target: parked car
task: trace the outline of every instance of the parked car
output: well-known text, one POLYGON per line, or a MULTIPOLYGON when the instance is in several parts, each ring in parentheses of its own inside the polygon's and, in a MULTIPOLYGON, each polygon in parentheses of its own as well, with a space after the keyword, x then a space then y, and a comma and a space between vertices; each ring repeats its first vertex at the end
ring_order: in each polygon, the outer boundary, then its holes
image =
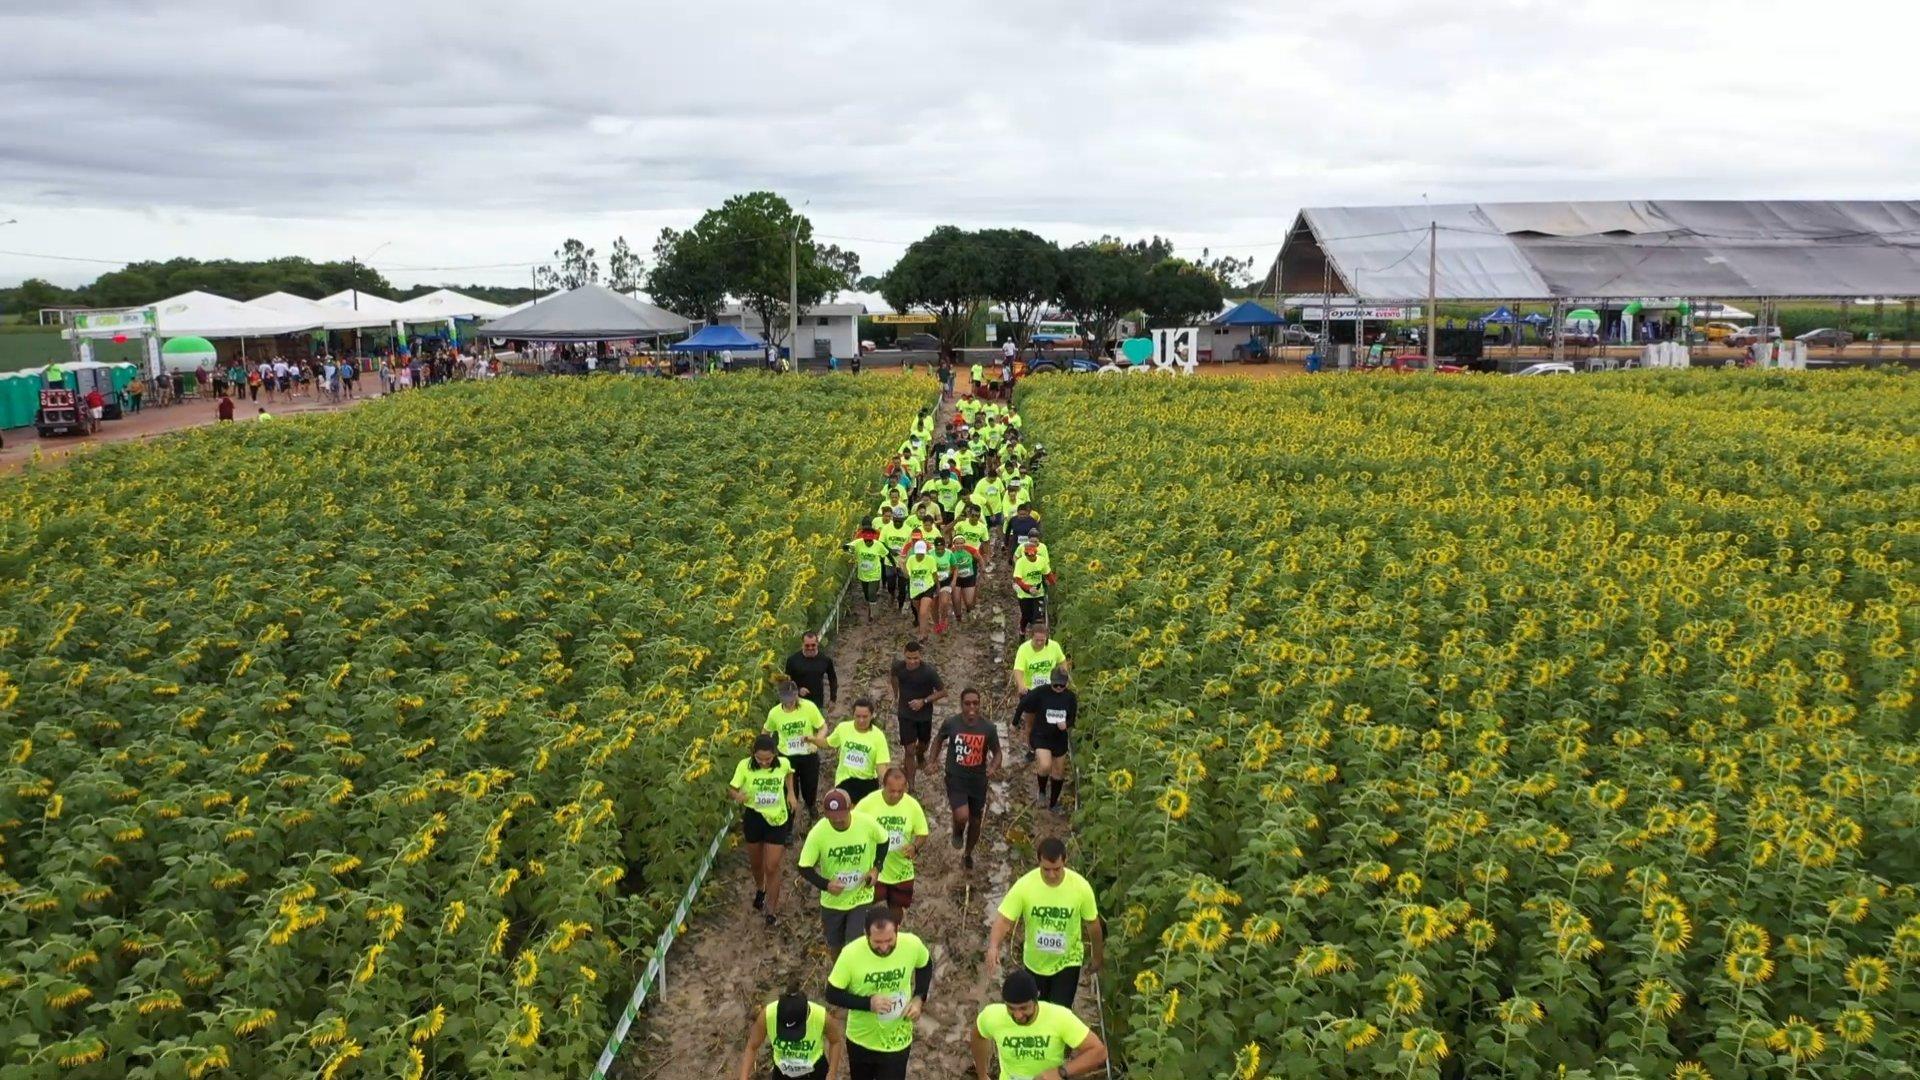
POLYGON ((1709 343, 1720 343, 1740 331, 1740 327, 1733 323, 1721 321, 1703 323, 1698 329, 1709 343))
POLYGON ((1783 336, 1779 326, 1747 326, 1724 339, 1724 344, 1736 348, 1743 348, 1764 341, 1781 341, 1783 336))
POLYGON ((1081 356, 1073 356, 1064 358, 1057 356, 1049 356, 1029 364, 1028 373, 1033 375, 1064 372, 1072 374, 1082 374, 1098 372, 1100 365, 1094 361, 1081 356))
POLYGON ((1568 327, 1563 329, 1561 337, 1563 344, 1571 346, 1594 347, 1600 343, 1599 334, 1595 331, 1577 327, 1568 327))
POLYGON ((859 350, 861 355, 867 355, 875 352, 877 347, 872 340, 864 339, 859 342, 859 350))
POLYGON ((1810 347, 1843 349, 1854 341, 1853 333, 1835 328, 1819 328, 1796 336, 1796 340, 1810 347))
POLYGON ((894 348, 905 351, 938 351, 941 343, 938 337, 932 334, 923 332, 902 336, 896 340, 894 348))
POLYGON ((1567 375, 1576 374, 1574 365, 1562 362, 1544 362, 1533 364, 1511 374, 1518 376, 1567 375))
POLYGON ((1318 332, 1301 325, 1288 325, 1281 329, 1279 340, 1281 344, 1290 346, 1309 345, 1316 344, 1318 332))

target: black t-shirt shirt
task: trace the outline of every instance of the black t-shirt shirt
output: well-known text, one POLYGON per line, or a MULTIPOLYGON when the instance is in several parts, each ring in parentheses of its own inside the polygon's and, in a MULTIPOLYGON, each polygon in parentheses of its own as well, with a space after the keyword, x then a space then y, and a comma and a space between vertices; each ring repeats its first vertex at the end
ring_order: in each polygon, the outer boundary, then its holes
POLYGON ((931 722, 933 709, 930 703, 916 711, 909 707, 908 702, 928 697, 945 686, 933 665, 923 660, 917 668, 909 668, 903 660, 896 660, 892 666, 891 673, 899 688, 899 699, 896 706, 897 716, 903 719, 931 722))
POLYGON ((969 721, 962 715, 954 715, 943 723, 935 739, 936 745, 943 740, 947 742, 946 763, 949 776, 985 783, 989 754, 1000 750, 996 726, 983 717, 976 721, 969 721))
POLYGON ((1008 526, 1008 533, 1017 539, 1022 539, 1039 525, 1037 518, 1027 514, 1016 514, 1010 520, 1008 526))
POLYGON ((1048 683, 1029 691, 1021 700, 1019 709, 1022 716, 1029 713, 1034 714, 1036 734, 1047 730, 1057 734, 1064 734, 1072 729, 1077 721, 1077 694, 1071 689, 1055 689, 1048 683))
POLYGON ((837 672, 833 661, 823 650, 810 659, 802 652, 796 652, 786 660, 785 669, 787 676, 809 692, 808 699, 824 710, 828 703, 827 688, 830 684, 834 694, 837 698, 837 672))

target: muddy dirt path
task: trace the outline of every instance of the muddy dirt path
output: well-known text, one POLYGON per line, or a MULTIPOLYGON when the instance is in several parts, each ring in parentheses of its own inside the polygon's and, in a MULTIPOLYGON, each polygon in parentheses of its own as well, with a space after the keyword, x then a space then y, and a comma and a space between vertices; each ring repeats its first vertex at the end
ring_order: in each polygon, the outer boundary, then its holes
MULTIPOLYGON (((998 985, 985 977, 985 948, 996 905, 1016 878, 1034 866, 1034 846, 1043 835, 1067 835, 1071 821, 1037 806, 1023 744, 1010 741, 1006 725, 1016 703, 1008 687, 1008 666, 1018 644, 1018 613, 1005 560, 998 560, 980 583, 981 602, 969 619, 941 635, 921 634, 883 598, 870 623, 854 595, 828 648, 843 678, 838 703, 827 712, 830 725, 850 714, 852 700, 867 695, 885 723, 896 764, 901 754, 887 674, 906 640, 918 638, 947 686, 949 698, 936 707, 936 722, 956 713, 962 689, 982 690, 986 713, 1001 729, 1004 768, 990 783, 991 798, 972 872, 948 842, 948 810, 939 771, 921 771, 911 791, 927 814, 930 836, 916 862, 916 895, 902 928, 923 938, 934 958, 935 976, 926 1011, 918 1022, 909 1075, 916 1080, 971 1080, 970 1030, 981 1007, 998 999, 998 985)), ((816 893, 794 871, 804 830, 796 827, 785 865, 785 895, 778 924, 770 929, 751 908, 752 882, 741 850, 725 854, 703 896, 702 910, 672 954, 665 991, 642 1016, 614 1074, 615 1080, 731 1080, 736 1076, 748 1020, 793 982, 821 1001, 831 965, 819 926, 816 893)), ((822 790, 832 777, 832 751, 822 755, 822 790)), ((1083 990, 1080 1012, 1092 1024, 1090 994, 1083 990)), ((765 1075, 764 1059, 753 1075, 765 1075)))

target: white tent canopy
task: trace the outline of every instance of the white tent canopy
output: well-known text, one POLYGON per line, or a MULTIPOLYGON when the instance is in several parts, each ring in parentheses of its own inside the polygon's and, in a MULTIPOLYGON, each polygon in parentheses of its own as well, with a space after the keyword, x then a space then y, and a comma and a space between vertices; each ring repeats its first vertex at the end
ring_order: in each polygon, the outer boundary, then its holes
POLYGON ((345 310, 357 318, 364 318, 375 321, 358 324, 369 326, 385 326, 405 317, 401 304, 365 290, 342 290, 316 302, 328 308, 345 310))
MULTIPOLYGON (((206 292, 192 291, 151 304, 156 316, 156 333, 163 338, 190 336, 213 338, 269 337, 319 328, 320 320, 313 314, 291 314, 266 310, 206 292)), ((128 332, 124 328, 104 327, 79 331, 80 337, 105 338, 128 332)), ((75 330, 63 330, 63 337, 73 338, 75 330)))
POLYGON ((355 313, 349 310, 343 311, 303 297, 283 292, 275 292, 247 301, 247 306, 278 315, 313 319, 320 328, 328 330, 341 330, 387 326, 389 321, 369 312, 355 313))
POLYGON ((478 299, 447 289, 440 289, 398 304, 399 314, 395 316, 409 322, 442 321, 455 318, 474 319, 490 319, 505 314, 509 309, 505 306, 478 299))

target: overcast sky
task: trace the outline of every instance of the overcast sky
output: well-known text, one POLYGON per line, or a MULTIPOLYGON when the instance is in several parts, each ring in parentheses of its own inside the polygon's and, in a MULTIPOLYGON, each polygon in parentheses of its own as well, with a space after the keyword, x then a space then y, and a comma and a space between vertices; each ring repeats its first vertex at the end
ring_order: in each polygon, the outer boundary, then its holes
MULTIPOLYGON (((1920 96, 1912 82, 1920 8, 1908 2, 1722 0, 1345 0, 1317 5, 1193 0, 983 0, 657 2, 70 0, 0 8, 0 222, 0 250, 85 259, 367 256, 397 281, 517 283, 567 235, 605 250, 621 234, 646 256, 661 226, 683 227, 732 193, 768 187, 807 207, 817 233, 857 250, 874 273, 934 224, 1022 225, 1066 242, 1106 233, 1171 235, 1183 248, 1270 258, 1298 207, 1314 205, 1559 198, 1913 197, 1920 168, 1920 96)), ((74 285, 112 267, 0 253, 0 283, 35 275, 74 285)))

